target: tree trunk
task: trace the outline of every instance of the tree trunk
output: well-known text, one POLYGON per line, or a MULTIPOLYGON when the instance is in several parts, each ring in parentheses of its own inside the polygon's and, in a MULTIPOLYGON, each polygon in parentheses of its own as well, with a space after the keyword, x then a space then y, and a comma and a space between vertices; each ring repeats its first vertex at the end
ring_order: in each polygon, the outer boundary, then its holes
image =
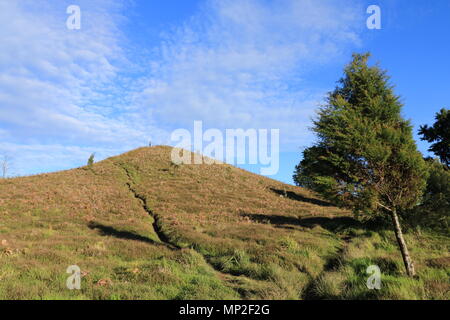
POLYGON ((415 269, 405 242, 399 221, 398 215, 397 214, 395 210, 394 209, 391 213, 394 225, 396 238, 400 249, 406 270, 407 274, 411 277, 415 276, 415 269))

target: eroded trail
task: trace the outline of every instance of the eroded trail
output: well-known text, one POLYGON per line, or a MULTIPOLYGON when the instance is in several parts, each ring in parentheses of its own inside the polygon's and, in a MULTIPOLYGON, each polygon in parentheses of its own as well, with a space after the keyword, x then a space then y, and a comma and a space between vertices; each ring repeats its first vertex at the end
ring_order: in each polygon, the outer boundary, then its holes
MULTIPOLYGON (((115 164, 125 171, 127 176, 128 180, 126 184, 131 194, 140 202, 142 207, 150 216, 153 220, 152 226, 154 233, 157 237, 157 241, 164 245, 168 248, 172 250, 182 250, 182 248, 174 243, 171 242, 169 238, 162 230, 159 216, 148 206, 147 199, 143 196, 139 194, 133 186, 133 179, 129 171, 124 167, 119 164, 115 164)), ((243 276, 238 277, 220 270, 213 264, 199 251, 194 249, 197 253, 201 254, 204 260, 217 274, 218 278, 225 282, 229 283, 231 288, 237 292, 241 297, 243 299, 245 299, 245 293, 239 288, 232 285, 232 284, 236 283, 238 278, 247 278, 243 276)))
POLYGON ((141 203, 144 210, 152 217, 153 221, 152 226, 154 233, 158 237, 158 241, 164 244, 171 249, 181 249, 180 247, 170 242, 168 237, 163 233, 160 227, 159 218, 152 210, 148 207, 146 199, 138 194, 133 188, 131 184, 128 181, 127 185, 130 191, 137 200, 141 203))
POLYGON ((180 247, 170 242, 169 238, 163 233, 160 227, 159 217, 151 210, 147 203, 146 198, 142 196, 134 189, 133 184, 133 180, 131 175, 129 171, 124 167, 119 164, 117 164, 120 168, 124 170, 127 176, 128 180, 126 184, 130 192, 140 203, 142 207, 150 216, 153 220, 152 226, 153 232, 157 237, 157 241, 163 244, 172 250, 176 249, 180 249, 180 247))

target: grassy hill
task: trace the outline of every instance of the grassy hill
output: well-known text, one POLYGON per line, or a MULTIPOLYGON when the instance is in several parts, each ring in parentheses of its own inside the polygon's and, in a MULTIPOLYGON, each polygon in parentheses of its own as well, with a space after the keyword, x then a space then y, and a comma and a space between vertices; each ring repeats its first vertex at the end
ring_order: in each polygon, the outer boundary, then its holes
POLYGON ((302 188, 291 186, 227 165, 174 165, 170 160, 171 147, 158 146, 138 149, 90 166, 67 171, 28 177, 0 180, 0 299, 319 299, 324 298, 363 299, 449 299, 450 258, 448 253, 450 240, 447 236, 425 232, 408 232, 406 237, 419 274, 419 279, 410 279, 404 276, 402 261, 392 231, 365 228, 343 210, 333 207, 302 188), (382 290, 368 290, 366 286, 366 268, 372 264, 379 265, 382 273, 382 290), (78 264, 82 271, 81 291, 66 289, 67 267, 78 264))

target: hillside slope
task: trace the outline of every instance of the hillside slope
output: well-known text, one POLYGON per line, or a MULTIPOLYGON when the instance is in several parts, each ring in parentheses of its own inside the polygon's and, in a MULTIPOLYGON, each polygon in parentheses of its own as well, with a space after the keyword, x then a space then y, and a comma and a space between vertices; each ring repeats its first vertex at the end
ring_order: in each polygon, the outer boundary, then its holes
POLYGON ((397 252, 393 235, 388 231, 367 231, 346 212, 329 205, 306 190, 253 174, 229 165, 174 165, 170 160, 171 147, 158 146, 138 149, 83 168, 29 177, 0 180, 0 299, 60 299, 240 299, 365 298, 448 298, 449 258, 442 253, 448 253, 449 238, 425 233, 406 235, 421 278, 413 280, 403 277, 401 259, 397 252), (365 288, 365 267, 376 263, 382 268, 385 287, 380 291, 365 288), (67 266, 78 265, 83 274, 81 291, 66 289, 67 266))

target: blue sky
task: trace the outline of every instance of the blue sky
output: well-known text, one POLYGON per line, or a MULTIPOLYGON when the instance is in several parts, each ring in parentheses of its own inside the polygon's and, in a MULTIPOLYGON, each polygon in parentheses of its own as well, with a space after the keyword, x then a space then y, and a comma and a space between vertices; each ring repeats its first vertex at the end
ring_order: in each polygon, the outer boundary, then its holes
MULTIPOLYGON (((22 175, 67 169, 84 165, 91 152, 96 152, 98 160, 147 144, 150 138, 154 144, 172 144, 169 133, 178 128, 192 129, 193 120, 202 120, 205 128, 280 129, 281 164, 279 174, 271 177, 291 184, 294 167, 299 161, 301 149, 311 144, 314 138, 308 128, 315 111, 328 91, 332 90, 352 52, 372 51, 372 60, 388 70, 405 105, 403 115, 412 121, 416 132, 420 124, 431 123, 438 109, 450 106, 450 2, 446 0, 423 1, 391 0, 382 1, 304 0, 172 0, 160 1, 136 0, 0 1, 0 153, 13 157, 11 174, 22 175), (73 3, 81 8, 81 30, 68 30, 65 23, 68 16, 65 9, 73 3), (380 5, 382 30, 366 29, 367 9, 369 5, 380 5)), ((415 136, 420 150, 425 153, 428 147, 415 136)), ((243 166, 254 171, 257 167, 243 166)))

